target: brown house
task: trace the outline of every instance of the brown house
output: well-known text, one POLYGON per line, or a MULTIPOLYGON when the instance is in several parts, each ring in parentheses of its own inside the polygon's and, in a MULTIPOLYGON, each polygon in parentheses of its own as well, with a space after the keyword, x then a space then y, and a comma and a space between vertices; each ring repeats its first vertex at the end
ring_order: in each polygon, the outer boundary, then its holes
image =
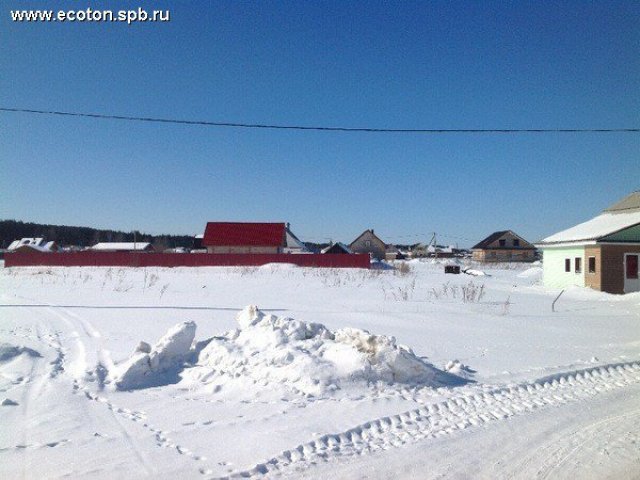
POLYGON ((354 253, 369 253, 373 259, 381 260, 385 258, 386 249, 386 245, 380 238, 376 236, 373 229, 366 230, 349 245, 349 249, 354 253))
POLYGON ((472 247, 472 258, 477 261, 486 262, 530 262, 535 260, 535 246, 510 230, 506 230, 493 233, 477 244, 472 247))

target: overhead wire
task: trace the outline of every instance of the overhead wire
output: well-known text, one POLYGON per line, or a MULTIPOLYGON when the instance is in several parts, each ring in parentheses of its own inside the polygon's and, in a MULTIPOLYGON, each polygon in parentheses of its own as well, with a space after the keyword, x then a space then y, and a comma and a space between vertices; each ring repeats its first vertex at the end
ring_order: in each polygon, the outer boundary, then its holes
POLYGON ((1 112, 21 113, 56 116, 62 116, 122 121, 144 122, 183 125, 189 125, 254 129, 293 130, 304 131, 365 133, 431 134, 507 134, 530 133, 534 134, 551 133, 640 133, 640 128, 473 128, 469 129, 461 128, 386 128, 364 127, 324 126, 290 125, 261 123, 244 123, 221 121, 192 120, 106 114, 98 113, 75 112, 51 110, 43 110, 19 108, 0 107, 1 112))

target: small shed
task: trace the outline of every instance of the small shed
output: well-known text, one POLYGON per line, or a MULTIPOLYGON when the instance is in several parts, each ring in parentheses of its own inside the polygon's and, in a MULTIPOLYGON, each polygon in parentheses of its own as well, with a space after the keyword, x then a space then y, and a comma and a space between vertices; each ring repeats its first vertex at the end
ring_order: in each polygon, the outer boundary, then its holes
POLYGON ((402 260, 406 259, 406 255, 397 247, 394 245, 390 244, 386 246, 385 253, 385 259, 388 261, 398 260, 402 260))
POLYGON ((203 249, 203 240, 204 234, 199 234, 194 236, 192 244, 192 249, 195 250, 203 249))

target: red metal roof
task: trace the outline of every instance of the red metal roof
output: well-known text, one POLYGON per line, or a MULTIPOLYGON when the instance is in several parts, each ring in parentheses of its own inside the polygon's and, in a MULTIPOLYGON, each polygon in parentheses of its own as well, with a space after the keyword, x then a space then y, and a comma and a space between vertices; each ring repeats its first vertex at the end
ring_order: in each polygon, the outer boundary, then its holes
POLYGON ((285 234, 286 228, 285 223, 249 223, 227 222, 208 222, 205 231, 203 239, 203 246, 269 246, 284 247, 286 244, 286 238, 285 234))

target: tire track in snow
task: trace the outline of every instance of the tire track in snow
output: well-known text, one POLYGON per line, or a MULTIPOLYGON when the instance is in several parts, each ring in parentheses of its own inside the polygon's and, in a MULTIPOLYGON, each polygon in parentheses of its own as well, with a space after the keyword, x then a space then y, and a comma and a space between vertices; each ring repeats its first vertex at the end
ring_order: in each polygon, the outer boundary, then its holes
POLYGON ((606 435, 620 435, 620 431, 625 431, 628 426, 630 421, 637 420, 640 416, 640 408, 629 412, 607 417, 590 425, 572 433, 568 443, 565 438, 561 438, 550 444, 556 447, 551 450, 552 453, 545 459, 543 464, 536 473, 535 478, 547 479, 548 478, 554 478, 554 473, 570 459, 577 456, 581 456, 585 458, 593 457, 594 452, 587 446, 596 439, 606 435))
POLYGON ((96 357, 99 365, 102 365, 105 369, 109 371, 113 370, 114 364, 110 351, 104 348, 104 342, 101 332, 89 321, 65 307, 57 305, 53 305, 50 307, 60 309, 66 315, 67 319, 71 319, 77 323, 89 339, 90 338, 96 343, 96 357))
MULTIPOLYGON (((59 333, 46 322, 36 316, 37 321, 33 325, 36 340, 55 352, 55 358, 46 364, 46 355, 44 351, 42 357, 32 358, 32 362, 28 377, 21 382, 24 387, 19 405, 24 425, 19 434, 19 443, 7 449, 20 450, 22 457, 21 465, 22 469, 22 478, 28 478, 28 466, 31 460, 29 456, 30 452, 41 444, 30 442, 32 426, 30 420, 33 411, 37 409, 38 400, 52 380, 64 371, 63 363, 65 357, 64 350, 59 340, 59 333)), ((44 446, 53 447, 68 441, 65 439, 58 442, 49 442, 44 446)))
POLYGON ((72 355, 63 357, 64 363, 63 370, 67 371, 74 378, 81 378, 85 375, 87 366, 86 355, 86 346, 74 323, 66 316, 58 312, 53 308, 47 308, 47 312, 53 316, 61 320, 69 329, 67 333, 68 338, 72 341, 73 345, 70 350, 72 355))
MULTIPOLYGON (((145 413, 132 410, 118 406, 108 399, 92 392, 85 384, 84 375, 76 376, 73 382, 73 390, 77 393, 81 391, 88 400, 92 400, 105 405, 112 414, 124 435, 134 451, 139 461, 145 468, 148 475, 153 469, 135 443, 134 439, 129 435, 120 419, 124 419, 138 423, 153 435, 157 446, 175 450, 178 454, 190 457, 198 462, 206 462, 206 457, 195 454, 189 449, 176 443, 169 437, 167 432, 152 425, 148 421, 145 413)), ((76 330, 82 330, 87 337, 97 342, 96 351, 98 365, 103 365, 108 371, 113 370, 114 365, 109 351, 103 348, 102 335, 89 321, 61 306, 51 305, 50 311, 72 328, 81 327, 76 330), (53 308, 60 309, 60 313, 53 310, 53 308)), ((204 475, 210 475, 213 471, 201 464, 198 471, 204 475)), ((75 329, 72 336, 84 347, 75 329)), ((82 354, 86 355, 86 349, 82 348, 82 354)), ((82 363, 86 367, 86 360, 82 363)))
MULTIPOLYGON (((64 309, 58 312, 55 305, 46 307, 46 312, 64 324, 66 331, 62 332, 55 330, 53 335, 46 330, 42 334, 40 326, 46 323, 41 319, 38 324, 38 339, 45 342, 57 352, 56 359, 50 363, 53 368, 48 377, 62 381, 72 380, 72 392, 76 394, 83 390, 87 396, 88 389, 84 386, 88 372, 86 340, 100 339, 101 335, 90 323, 64 309), (71 343, 66 347, 62 342, 63 337, 71 343)), ((148 461, 143 451, 137 445, 135 440, 128 432, 117 414, 123 412, 129 412, 125 409, 113 408, 110 406, 112 419, 135 456, 137 462, 142 468, 146 475, 151 475, 154 471, 153 465, 148 461)), ((50 325, 51 321, 45 324, 50 325)))
POLYGON ((529 414, 535 411, 584 400, 604 392, 640 382, 640 361, 607 365, 566 373, 555 374, 530 383, 522 383, 485 392, 472 393, 450 398, 439 403, 431 404, 395 415, 379 418, 362 424, 340 433, 328 434, 293 448, 245 470, 235 472, 218 479, 247 478, 282 473, 290 469, 302 469, 314 463, 329 461, 333 458, 359 455, 403 445, 506 419, 512 416, 529 414))

